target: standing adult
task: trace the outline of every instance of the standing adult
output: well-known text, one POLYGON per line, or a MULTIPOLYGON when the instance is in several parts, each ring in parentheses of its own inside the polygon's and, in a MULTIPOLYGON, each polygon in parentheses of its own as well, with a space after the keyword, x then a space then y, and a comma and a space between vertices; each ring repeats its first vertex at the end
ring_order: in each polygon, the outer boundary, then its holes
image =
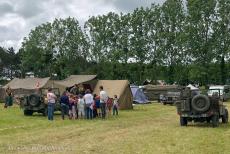
POLYGON ((94 99, 93 101, 93 96, 88 88, 86 91, 86 95, 85 93, 84 97, 86 108, 86 118, 88 119, 92 119, 93 115, 93 111, 92 113, 93 109, 93 105, 94 99))
POLYGON ((7 108, 8 106, 12 106, 13 104, 13 95, 12 90, 8 85, 5 91, 6 95, 5 100, 5 106, 3 107, 7 108))
POLYGON ((102 119, 105 119, 106 113, 106 103, 108 99, 108 95, 107 94, 105 90, 104 92, 103 86, 101 86, 99 87, 100 91, 100 103, 101 109, 102 119))
POLYGON ((51 88, 49 88, 48 91, 47 95, 48 103, 48 120, 52 120, 51 121, 53 120, 54 109, 55 103, 57 98, 55 94, 53 93, 51 88))
POLYGON ((68 97, 66 92, 64 92, 61 97, 60 100, 61 105, 61 109, 62 119, 64 120, 65 115, 68 115, 69 117, 68 111, 69 113, 69 97, 68 97))
POLYGON ((74 94, 75 95, 79 95, 80 92, 78 84, 76 84, 70 89, 70 93, 74 94))

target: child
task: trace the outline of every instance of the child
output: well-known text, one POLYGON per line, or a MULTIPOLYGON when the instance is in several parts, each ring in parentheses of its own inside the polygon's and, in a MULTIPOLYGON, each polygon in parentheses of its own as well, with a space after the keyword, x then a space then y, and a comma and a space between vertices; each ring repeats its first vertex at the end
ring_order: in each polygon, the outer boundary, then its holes
POLYGON ((80 93, 78 101, 78 114, 79 118, 83 119, 85 116, 85 102, 82 95, 80 93))
POLYGON ((95 98, 95 105, 96 109, 97 117, 101 117, 100 103, 100 96, 98 96, 95 94, 96 95, 95 98))
POLYGON ((114 95, 113 106, 113 115, 115 115, 115 112, 117 116, 118 114, 118 100, 117 95, 114 95))
POLYGON ((73 95, 70 95, 69 100, 69 113, 70 119, 76 119, 76 109, 75 108, 76 100, 75 100, 73 95))

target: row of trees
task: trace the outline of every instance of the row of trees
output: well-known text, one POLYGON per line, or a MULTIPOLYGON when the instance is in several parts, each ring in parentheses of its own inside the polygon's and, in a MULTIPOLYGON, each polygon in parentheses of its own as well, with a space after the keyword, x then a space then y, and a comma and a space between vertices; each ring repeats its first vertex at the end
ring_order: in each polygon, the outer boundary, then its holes
POLYGON ((140 83, 146 79, 156 80, 161 79, 165 80, 169 83, 173 83, 186 84, 190 82, 195 82, 203 84, 216 83, 220 83, 225 84, 229 76, 228 69, 229 71, 230 19, 230 1, 222 0, 211 0, 207 1, 199 0, 188 0, 185 2, 181 0, 166 0, 162 6, 153 4, 149 7, 145 8, 141 7, 136 9, 131 13, 123 14, 119 14, 111 12, 105 15, 91 17, 85 22, 84 27, 80 27, 78 21, 74 18, 60 19, 56 19, 51 23, 46 23, 37 27, 30 32, 29 36, 24 39, 19 54, 21 58, 20 68, 22 74, 29 71, 34 72, 36 76, 42 77, 57 74, 58 78, 62 79, 71 74, 98 74, 99 78, 108 79, 128 79, 132 82, 140 83))

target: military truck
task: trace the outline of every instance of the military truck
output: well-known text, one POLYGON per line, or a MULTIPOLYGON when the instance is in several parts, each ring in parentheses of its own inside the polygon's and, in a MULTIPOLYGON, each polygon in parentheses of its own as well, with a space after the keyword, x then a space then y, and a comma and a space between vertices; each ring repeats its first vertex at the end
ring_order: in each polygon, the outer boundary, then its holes
MULTIPOLYGON (((47 108, 48 108, 46 100, 46 96, 48 89, 46 88, 42 88, 36 93, 31 94, 29 95, 25 95, 22 99, 21 97, 20 104, 21 108, 23 109, 25 117, 26 116, 31 116, 34 112, 41 113, 45 116, 47 116, 47 108)), ((53 88, 52 91, 57 96, 58 99, 60 96, 60 93, 58 88, 53 88)), ((56 103, 55 104, 55 111, 59 111, 61 109, 60 107, 60 103, 58 102, 56 103)))
POLYGON ((177 112, 180 117, 180 125, 183 126, 187 126, 188 122, 192 121, 197 122, 204 122, 211 123, 213 127, 218 127, 219 125, 219 119, 221 119, 222 123, 228 123, 228 110, 220 99, 220 91, 217 93, 215 93, 211 96, 206 95, 202 94, 195 94, 191 92, 190 88, 186 88, 181 91, 181 93, 180 100, 176 102, 177 112))

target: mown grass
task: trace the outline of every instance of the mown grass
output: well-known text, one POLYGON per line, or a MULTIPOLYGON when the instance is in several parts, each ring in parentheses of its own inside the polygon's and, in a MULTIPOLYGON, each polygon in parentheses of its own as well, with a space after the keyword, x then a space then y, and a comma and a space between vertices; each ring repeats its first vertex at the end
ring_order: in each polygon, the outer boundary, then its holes
POLYGON ((7 109, 0 108, 0 153, 70 153, 126 153, 152 153, 160 154, 163 153, 198 153, 217 154, 230 153, 230 124, 222 124, 217 128, 213 128, 209 125, 205 123, 191 123, 186 127, 179 127, 179 119, 174 106, 164 106, 160 104, 151 104, 149 105, 135 105, 134 110, 120 111, 119 117, 111 117, 106 120, 97 119, 89 121, 85 120, 77 120, 73 121, 61 119, 59 114, 55 115, 55 120, 52 122, 48 121, 44 116, 36 115, 29 117, 25 117, 22 112, 18 107, 14 107, 7 109))

